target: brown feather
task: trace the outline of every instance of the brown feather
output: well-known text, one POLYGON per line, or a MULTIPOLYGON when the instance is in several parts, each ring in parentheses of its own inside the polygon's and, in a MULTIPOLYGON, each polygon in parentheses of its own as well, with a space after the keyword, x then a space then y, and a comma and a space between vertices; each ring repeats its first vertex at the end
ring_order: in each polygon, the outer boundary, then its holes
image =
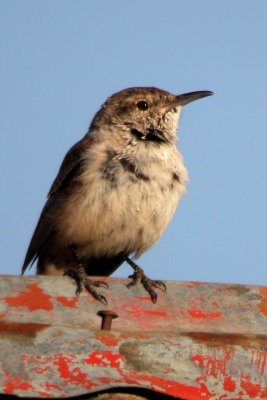
POLYGON ((49 218, 50 211, 55 208, 57 208, 56 202, 59 200, 57 195, 60 191, 64 191, 64 188, 69 185, 71 180, 76 178, 80 173, 82 169, 82 157, 84 149, 92 142, 92 138, 86 136, 74 145, 68 152, 64 158, 58 173, 48 193, 48 199, 42 211, 28 249, 25 258, 22 268, 22 275, 29 265, 34 263, 43 253, 56 235, 56 228, 52 218, 49 218))

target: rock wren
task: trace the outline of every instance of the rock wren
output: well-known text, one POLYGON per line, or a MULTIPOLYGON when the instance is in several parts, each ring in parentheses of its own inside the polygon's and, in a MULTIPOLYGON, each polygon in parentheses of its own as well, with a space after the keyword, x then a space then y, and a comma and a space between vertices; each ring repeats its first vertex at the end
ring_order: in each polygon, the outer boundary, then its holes
POLYGON ((106 304, 106 298, 95 289, 96 286, 104 286, 104 282, 92 280, 88 276, 108 276, 126 260, 134 270, 129 287, 140 281, 150 295, 153 302, 157 299, 155 288, 166 289, 163 282, 150 280, 133 260, 141 255, 159 239, 169 223, 186 188, 188 174, 183 162, 183 158, 177 147, 177 128, 182 107, 191 102, 213 94, 209 91, 199 91, 177 95, 152 87, 135 87, 123 90, 109 97, 94 117, 86 135, 68 151, 49 192, 47 201, 42 211, 28 249, 22 269, 23 274, 27 266, 37 261, 37 274, 48 275, 59 275, 66 274, 74 278, 77 284, 77 295, 85 288, 96 299, 106 304))

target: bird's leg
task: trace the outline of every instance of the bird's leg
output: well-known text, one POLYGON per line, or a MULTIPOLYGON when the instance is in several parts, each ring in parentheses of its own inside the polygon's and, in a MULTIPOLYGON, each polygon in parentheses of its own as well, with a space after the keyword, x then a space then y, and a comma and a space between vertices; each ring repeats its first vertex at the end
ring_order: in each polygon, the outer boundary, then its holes
POLYGON ((94 281, 89 278, 87 274, 84 266, 79 258, 77 249, 77 245, 70 245, 70 249, 74 258, 76 262, 76 269, 70 269, 63 274, 69 276, 76 281, 77 287, 76 291, 76 295, 79 296, 83 289, 83 287, 97 300, 98 300, 107 306, 107 301, 105 297, 97 292, 93 287, 104 287, 108 288, 108 284, 103 281, 94 281))
POLYGON ((153 288, 158 288, 164 291, 166 291, 166 286, 163 281, 157 280, 152 280, 146 276, 142 268, 141 268, 132 260, 128 257, 125 257, 125 261, 134 269, 134 271, 133 275, 128 276, 133 280, 126 286, 129 288, 135 285, 139 281, 140 281, 144 288, 149 294, 153 303, 156 303, 157 299, 157 294, 154 290, 153 288))

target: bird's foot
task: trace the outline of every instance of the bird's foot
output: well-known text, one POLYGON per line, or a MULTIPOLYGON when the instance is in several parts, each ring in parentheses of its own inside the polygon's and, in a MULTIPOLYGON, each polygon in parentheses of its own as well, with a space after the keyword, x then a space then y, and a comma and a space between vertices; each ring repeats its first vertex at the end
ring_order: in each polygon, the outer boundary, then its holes
POLYGON ((125 260, 134 270, 134 271, 133 275, 128 276, 133 280, 126 286, 129 288, 136 285, 138 283, 136 282, 141 282, 144 288, 149 294, 153 303, 156 303, 157 299, 157 294, 153 288, 157 288, 166 291, 166 286, 163 281, 157 280, 153 280, 147 277, 144 272, 142 268, 141 268, 135 263, 130 259, 126 256, 125 260))
POLYGON ((104 304, 105 306, 108 303, 106 298, 95 290, 95 287, 103 287, 108 288, 108 284, 106 282, 102 281, 94 281, 88 277, 85 271, 83 266, 79 266, 77 270, 71 269, 65 272, 64 275, 66 275, 74 279, 77 285, 76 291, 76 295, 79 296, 83 289, 84 288, 97 300, 104 304))
POLYGON ((89 278, 83 265, 79 258, 77 249, 77 245, 70 245, 70 249, 77 263, 77 268, 68 270, 63 274, 69 276, 74 279, 77 285, 76 294, 78 297, 84 288, 97 300, 106 305, 108 303, 105 297, 97 292, 93 287, 103 287, 107 288, 109 287, 107 283, 103 281, 94 281, 89 278))

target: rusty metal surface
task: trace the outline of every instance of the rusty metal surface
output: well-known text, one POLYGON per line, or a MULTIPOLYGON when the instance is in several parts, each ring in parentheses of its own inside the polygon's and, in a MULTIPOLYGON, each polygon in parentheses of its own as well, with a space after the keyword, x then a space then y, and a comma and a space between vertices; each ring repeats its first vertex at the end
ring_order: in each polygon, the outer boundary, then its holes
POLYGON ((111 289, 106 291, 109 302, 107 309, 116 313, 119 317, 113 320, 111 330, 101 330, 101 318, 97 313, 106 308, 84 292, 78 299, 75 295, 75 285, 68 277, 30 277, 0 276, 0 393, 29 397, 45 398, 68 397, 92 393, 109 388, 124 387, 142 387, 178 398, 190 400, 207 399, 219 400, 236 399, 267 399, 267 287, 216 284, 167 282, 167 293, 160 292, 157 304, 152 304, 141 287, 128 290, 126 286, 127 280, 106 279, 111 289))

